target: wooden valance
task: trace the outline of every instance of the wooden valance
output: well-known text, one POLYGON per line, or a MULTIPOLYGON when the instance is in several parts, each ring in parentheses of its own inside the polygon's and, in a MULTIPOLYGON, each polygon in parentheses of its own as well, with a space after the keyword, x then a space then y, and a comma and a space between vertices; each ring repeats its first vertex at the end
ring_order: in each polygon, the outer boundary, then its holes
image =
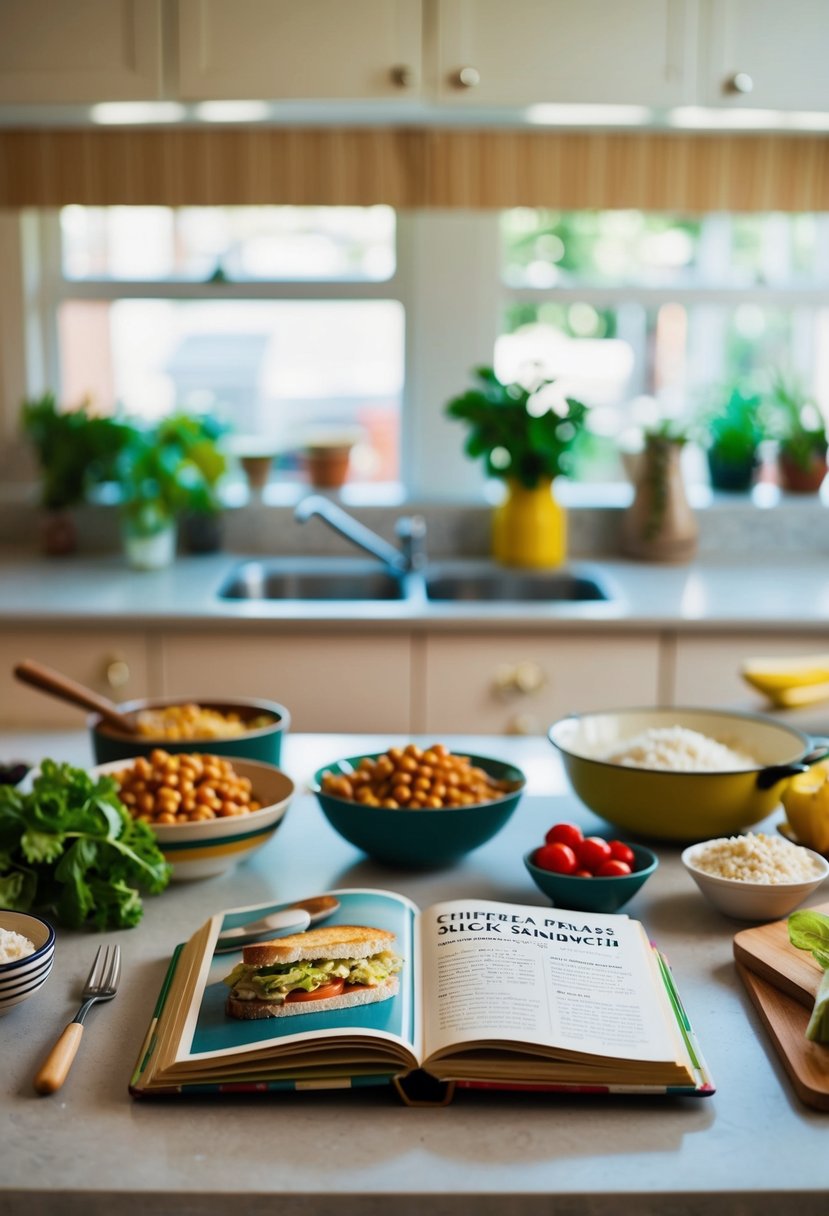
POLYGON ((554 132, 547 130, 404 128, 227 128, 177 127, 145 129, 0 129, 0 208, 55 207, 66 205, 366 205, 384 202, 399 209, 430 208, 494 209, 521 206, 585 209, 629 208, 697 213, 711 211, 829 211, 829 137, 816 135, 734 134, 722 135, 656 132, 554 132))

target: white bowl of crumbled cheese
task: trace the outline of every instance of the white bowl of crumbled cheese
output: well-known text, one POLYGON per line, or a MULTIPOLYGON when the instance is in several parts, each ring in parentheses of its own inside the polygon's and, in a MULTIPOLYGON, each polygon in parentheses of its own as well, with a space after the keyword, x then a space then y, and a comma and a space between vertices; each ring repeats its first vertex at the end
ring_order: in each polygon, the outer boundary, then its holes
POLYGON ((52 968, 55 950, 55 930, 50 923, 32 914, 0 908, 0 1015, 33 995, 45 982, 52 968))
POLYGON ((777 835, 749 834, 714 839, 687 847, 681 855, 682 863, 704 896, 723 913, 740 920, 770 921, 784 917, 796 907, 829 876, 829 862, 821 855, 807 848, 793 844, 777 835))
POLYGON ((573 714, 555 723, 547 734, 560 753, 574 793, 596 814, 624 831, 641 837, 690 843, 740 832, 759 823, 776 809, 787 780, 829 754, 829 740, 817 740, 793 728, 761 715, 699 708, 661 707, 573 714))

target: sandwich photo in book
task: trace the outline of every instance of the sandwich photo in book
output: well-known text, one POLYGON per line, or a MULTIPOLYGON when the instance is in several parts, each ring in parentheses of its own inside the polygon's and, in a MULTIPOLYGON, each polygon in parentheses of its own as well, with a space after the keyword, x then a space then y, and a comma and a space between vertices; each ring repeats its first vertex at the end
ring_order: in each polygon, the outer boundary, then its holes
POLYGON ((354 888, 327 893, 333 909, 323 925, 228 952, 218 949, 228 931, 279 909, 275 903, 217 913, 175 950, 129 1086, 133 1096, 352 1087, 393 1083, 405 1101, 448 1101, 457 1087, 500 1089, 708 1095, 714 1089, 667 964, 638 922, 622 914, 602 915, 470 899, 441 902, 421 911, 407 898, 387 891, 354 888))

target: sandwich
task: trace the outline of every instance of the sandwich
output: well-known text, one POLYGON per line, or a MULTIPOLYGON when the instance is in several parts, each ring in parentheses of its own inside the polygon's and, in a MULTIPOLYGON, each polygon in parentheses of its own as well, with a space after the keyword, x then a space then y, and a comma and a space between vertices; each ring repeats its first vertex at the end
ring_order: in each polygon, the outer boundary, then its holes
POLYGON ((225 1006, 228 1016, 249 1020, 340 1009, 384 1001, 396 995, 399 986, 398 975, 404 961, 393 951, 396 935, 385 930, 363 926, 327 926, 242 948, 243 959, 223 981, 231 989, 225 1006))

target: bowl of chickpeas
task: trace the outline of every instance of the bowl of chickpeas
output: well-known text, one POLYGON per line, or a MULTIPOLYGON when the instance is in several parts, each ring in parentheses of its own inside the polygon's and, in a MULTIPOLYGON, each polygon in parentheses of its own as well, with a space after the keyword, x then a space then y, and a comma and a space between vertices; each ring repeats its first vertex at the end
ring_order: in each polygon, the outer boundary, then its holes
POLYGON ((282 741, 290 726, 290 713, 286 707, 276 702, 264 699, 245 698, 189 700, 180 696, 129 701, 117 708, 135 724, 135 733, 120 733, 96 714, 88 720, 95 760, 98 764, 150 754, 153 750, 162 749, 174 753, 203 752, 260 761, 275 765, 280 763, 282 741))
POLYGON ((392 747, 385 752, 339 760, 317 771, 311 786, 329 823, 340 835, 374 859, 397 867, 424 868, 445 866, 491 839, 506 823, 517 806, 526 783, 524 774, 514 766, 493 758, 455 755, 440 742, 424 748, 412 743, 404 747, 392 747))
POLYGON ((270 840, 285 816, 296 787, 287 775, 274 765, 211 753, 176 753, 158 747, 149 753, 96 766, 92 774, 111 776, 117 784, 120 799, 132 816, 150 825, 160 849, 172 867, 172 881, 185 881, 218 875, 244 860, 270 840))

